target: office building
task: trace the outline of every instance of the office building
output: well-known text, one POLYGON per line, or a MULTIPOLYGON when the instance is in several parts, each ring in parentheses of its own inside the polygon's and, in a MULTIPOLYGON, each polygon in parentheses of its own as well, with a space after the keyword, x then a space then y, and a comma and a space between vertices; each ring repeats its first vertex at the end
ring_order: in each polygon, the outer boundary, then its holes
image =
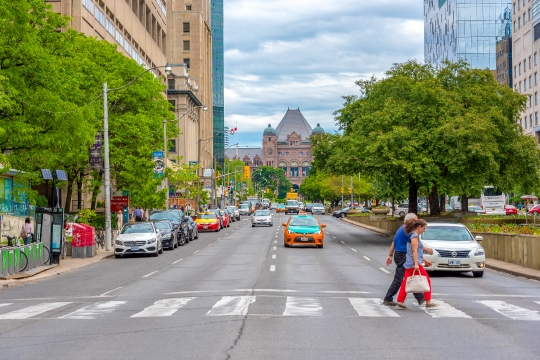
POLYGON ((224 152, 227 145, 226 142, 224 123, 224 39, 223 26, 224 22, 223 5, 223 0, 211 0, 211 15, 212 19, 211 23, 212 35, 212 76, 213 80, 212 84, 213 98, 213 130, 214 138, 213 151, 217 159, 217 163, 222 167, 224 162, 224 152))
POLYGON ((453 61, 464 59, 474 68, 489 69, 495 72, 496 68, 496 47, 497 41, 502 39, 506 34, 500 30, 508 30, 511 20, 505 15, 512 4, 507 0, 424 0, 424 50, 425 62, 439 66, 446 59, 453 61))

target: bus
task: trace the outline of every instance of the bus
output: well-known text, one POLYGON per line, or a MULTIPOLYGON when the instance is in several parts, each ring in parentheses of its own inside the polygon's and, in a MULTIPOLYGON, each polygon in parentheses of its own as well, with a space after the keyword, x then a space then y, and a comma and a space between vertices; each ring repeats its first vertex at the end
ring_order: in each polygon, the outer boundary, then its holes
POLYGON ((505 207, 506 203, 506 195, 501 191, 493 186, 484 186, 484 190, 480 198, 480 205, 484 210, 486 215, 506 215, 506 211, 505 207))

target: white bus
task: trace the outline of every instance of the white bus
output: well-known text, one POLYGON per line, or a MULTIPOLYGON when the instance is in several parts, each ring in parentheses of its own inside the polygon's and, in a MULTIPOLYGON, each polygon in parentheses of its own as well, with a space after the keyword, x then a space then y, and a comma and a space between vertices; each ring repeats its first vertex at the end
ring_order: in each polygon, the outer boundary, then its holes
POLYGON ((484 210, 486 215, 506 215, 506 211, 505 207, 506 203, 506 195, 499 190, 493 186, 485 186, 484 191, 480 198, 480 205, 484 210))

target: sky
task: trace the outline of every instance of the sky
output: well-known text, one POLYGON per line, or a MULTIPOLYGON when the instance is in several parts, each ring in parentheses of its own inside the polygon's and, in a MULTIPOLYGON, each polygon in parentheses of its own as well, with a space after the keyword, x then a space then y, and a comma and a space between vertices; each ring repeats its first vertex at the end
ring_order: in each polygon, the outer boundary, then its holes
POLYGON ((328 132, 336 131, 333 113, 341 107, 344 95, 360 95, 355 81, 375 76, 379 78, 395 63, 416 59, 423 62, 423 0, 341 0, 337 1, 319 0, 224 0, 225 94, 225 125, 231 128, 238 127, 238 133, 230 137, 230 144, 238 142, 240 146, 261 146, 262 132, 270 123, 275 129, 288 108, 299 109, 313 128, 319 123, 328 132))

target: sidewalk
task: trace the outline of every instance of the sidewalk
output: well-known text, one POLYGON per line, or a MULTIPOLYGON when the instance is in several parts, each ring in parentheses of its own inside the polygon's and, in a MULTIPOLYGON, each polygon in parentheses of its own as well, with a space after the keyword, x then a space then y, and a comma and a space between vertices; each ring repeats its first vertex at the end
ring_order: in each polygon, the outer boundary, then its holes
POLYGON ((114 250, 106 251, 100 249, 94 257, 90 258, 78 258, 66 257, 66 259, 60 259, 60 264, 55 264, 48 266, 44 266, 37 269, 35 271, 23 274, 18 274, 6 277, 8 280, 0 280, 0 287, 7 287, 39 280, 52 276, 61 274, 72 270, 81 268, 101 261, 114 256, 114 250))
MULTIPOLYGON (((486 268, 510 274, 512 275, 540 281, 540 270, 532 269, 518 265, 494 259, 488 258, 486 260, 486 268)), ((387 236, 393 239, 394 234, 392 234, 388 231, 378 228, 366 225, 356 222, 350 220, 346 218, 340 219, 345 222, 365 229, 383 235, 387 236)))

